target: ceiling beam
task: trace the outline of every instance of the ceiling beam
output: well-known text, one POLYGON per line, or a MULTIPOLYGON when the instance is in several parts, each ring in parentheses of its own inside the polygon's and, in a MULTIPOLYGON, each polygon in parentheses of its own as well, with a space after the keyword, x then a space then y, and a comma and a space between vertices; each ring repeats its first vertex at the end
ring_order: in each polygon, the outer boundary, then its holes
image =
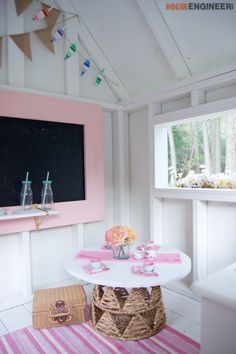
POLYGON ((192 76, 189 68, 174 38, 174 37, 165 21, 163 16, 155 0, 136 0, 140 8, 142 13, 160 46, 164 53, 164 54, 177 78, 180 79, 188 78, 192 76))

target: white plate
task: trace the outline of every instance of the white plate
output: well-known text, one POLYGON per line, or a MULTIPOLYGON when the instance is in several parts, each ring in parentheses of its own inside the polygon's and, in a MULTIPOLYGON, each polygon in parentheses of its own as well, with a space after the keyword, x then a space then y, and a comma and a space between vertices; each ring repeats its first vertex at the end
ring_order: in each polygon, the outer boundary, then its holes
POLYGON ((156 273, 154 268, 152 271, 146 271, 143 267, 139 267, 139 271, 146 274, 155 274, 156 273))
POLYGON ((96 268, 92 268, 91 264, 89 264, 90 270, 92 273, 99 272, 100 272, 106 268, 108 267, 104 266, 106 265, 102 263, 100 268, 94 269, 96 268))

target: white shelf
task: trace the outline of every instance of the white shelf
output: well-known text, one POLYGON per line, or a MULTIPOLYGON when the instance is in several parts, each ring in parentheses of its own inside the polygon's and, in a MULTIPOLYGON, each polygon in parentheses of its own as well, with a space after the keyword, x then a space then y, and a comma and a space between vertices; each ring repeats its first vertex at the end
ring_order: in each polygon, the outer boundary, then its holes
POLYGON ((11 214, 7 214, 0 216, 0 221, 9 220, 26 218, 35 217, 45 216, 46 214, 51 215, 57 215, 58 213, 58 211, 54 210, 43 211, 34 209, 33 210, 27 211, 18 211, 14 212, 11 214))
POLYGON ((236 189, 211 189, 195 188, 197 189, 191 188, 156 188, 154 192, 155 199, 156 198, 179 199, 186 199, 195 200, 210 201, 225 202, 229 202, 236 203, 236 189))

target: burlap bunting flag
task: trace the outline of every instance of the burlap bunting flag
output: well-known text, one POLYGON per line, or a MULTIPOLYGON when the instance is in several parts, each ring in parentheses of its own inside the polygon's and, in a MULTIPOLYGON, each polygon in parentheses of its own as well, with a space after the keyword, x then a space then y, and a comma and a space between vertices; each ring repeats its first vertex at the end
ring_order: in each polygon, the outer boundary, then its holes
POLYGON ((48 28, 44 29, 35 31, 35 33, 45 46, 54 54, 55 54, 54 49, 53 43, 51 41, 51 28, 48 28))
POLYGON ((15 4, 17 15, 19 16, 32 1, 33 0, 15 0, 15 4))
POLYGON ((32 61, 31 47, 30 42, 30 34, 28 33, 22 33, 24 34, 10 35, 10 37, 22 52, 32 61))
MULTIPOLYGON (((47 26, 52 28, 55 24, 56 23, 58 18, 60 15, 60 11, 54 8, 50 11, 50 12, 48 16, 44 18, 46 19, 45 20, 47 24, 47 26)), ((50 6, 44 3, 42 3, 42 8, 46 8, 44 7, 50 8, 50 6)))

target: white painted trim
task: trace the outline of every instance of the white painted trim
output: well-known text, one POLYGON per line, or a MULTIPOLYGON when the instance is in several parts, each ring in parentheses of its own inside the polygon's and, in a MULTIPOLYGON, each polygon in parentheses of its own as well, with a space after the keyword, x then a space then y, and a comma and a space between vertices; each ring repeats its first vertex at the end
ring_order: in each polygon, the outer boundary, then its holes
POLYGON ((208 261, 207 263, 208 251, 208 242, 207 233, 208 229, 207 222, 208 218, 207 216, 208 206, 206 201, 193 200, 193 281, 198 280, 207 276, 207 267, 208 261))
POLYGON ((151 230, 152 228, 153 232, 151 236, 151 240, 158 244, 163 245, 164 243, 164 232, 163 213, 163 199, 161 198, 152 198, 153 202, 153 225, 151 225, 151 230))
POLYGON ((84 224, 77 224, 71 226, 72 230, 72 245, 71 243, 72 252, 74 252, 84 248, 85 243, 84 236, 84 224))
POLYGON ((227 111, 231 110, 235 111, 236 107, 236 97, 232 97, 234 98, 230 98, 217 101, 199 105, 198 106, 190 107, 183 109, 154 116, 154 124, 164 125, 168 124, 169 127, 171 122, 175 122, 175 125, 178 121, 178 124, 186 122, 186 119, 192 119, 193 117, 197 117, 203 119, 207 119, 211 118, 213 114, 221 112, 223 113, 227 111))
POLYGON ((155 199, 156 198, 176 199, 197 200, 208 201, 223 202, 236 203, 236 189, 231 190, 229 189, 213 189, 195 188, 197 189, 191 188, 157 188, 154 192, 155 199))
POLYGON ((155 140, 154 138, 155 160, 154 159, 155 167, 155 177, 153 185, 153 189, 155 187, 162 187, 168 185, 168 140, 167 127, 156 125, 154 128, 155 140))
POLYGON ((141 10, 143 15, 147 21, 148 25, 152 31, 157 41, 164 53, 173 71, 176 75, 178 79, 186 78, 191 76, 190 71, 184 59, 182 54, 179 49, 170 30, 165 21, 160 11, 157 3, 153 0, 136 0, 141 10))
POLYGON ((182 80, 179 82, 170 84, 165 88, 160 89, 162 90, 157 90, 155 94, 144 96, 131 100, 122 102, 127 111, 131 112, 142 108, 151 102, 163 102, 168 100, 177 98, 182 95, 190 94, 191 90, 195 89, 204 90, 209 90, 231 85, 236 83, 236 65, 234 64, 227 67, 222 72, 222 69, 199 76, 195 76, 190 79, 182 80))
POLYGON ((154 137, 153 122, 154 108, 154 104, 150 103, 148 107, 148 145, 149 167, 149 218, 150 240, 154 240, 155 235, 154 224, 154 205, 153 205, 155 200, 153 198, 153 186, 155 183, 155 166, 154 145, 154 137))
POLYGON ((191 104, 192 106, 196 106, 201 104, 205 104, 206 103, 205 100, 205 92, 202 90, 197 89, 193 89, 191 92, 191 104))
POLYGON ((18 237, 19 237, 19 266, 21 277, 20 276, 21 290, 22 294, 23 294, 27 297, 33 296, 32 295, 32 285, 31 264, 31 260, 30 239, 30 234, 29 230, 24 232, 20 233, 18 237))
POLYGON ((112 117, 113 153, 113 164, 114 168, 113 175, 114 197, 114 206, 113 204, 114 212, 114 223, 118 225, 128 225, 130 221, 129 188, 129 162, 128 129, 128 114, 120 110, 113 113, 112 117))
POLYGON ((108 111, 112 112, 118 110, 125 110, 123 106, 119 104, 115 104, 107 102, 99 101, 90 99, 86 99, 81 97, 76 97, 68 95, 65 95, 54 93, 43 91, 39 91, 26 88, 18 87, 17 86, 0 84, 0 89, 3 89, 12 91, 16 91, 34 94, 45 96, 53 97, 63 99, 73 100, 87 103, 96 104, 102 107, 103 107, 104 111, 108 111))

